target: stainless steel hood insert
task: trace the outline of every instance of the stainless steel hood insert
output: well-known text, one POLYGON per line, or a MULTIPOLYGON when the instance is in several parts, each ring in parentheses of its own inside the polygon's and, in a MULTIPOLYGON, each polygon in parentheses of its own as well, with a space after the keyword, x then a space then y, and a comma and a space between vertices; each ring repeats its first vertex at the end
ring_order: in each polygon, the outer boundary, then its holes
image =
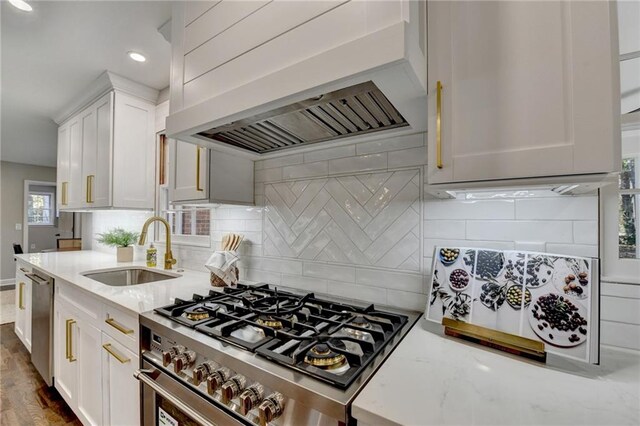
POLYGON ((199 136, 211 139, 260 154, 293 147, 396 128, 410 125, 373 82, 369 81, 292 104, 258 115, 200 132, 199 136))

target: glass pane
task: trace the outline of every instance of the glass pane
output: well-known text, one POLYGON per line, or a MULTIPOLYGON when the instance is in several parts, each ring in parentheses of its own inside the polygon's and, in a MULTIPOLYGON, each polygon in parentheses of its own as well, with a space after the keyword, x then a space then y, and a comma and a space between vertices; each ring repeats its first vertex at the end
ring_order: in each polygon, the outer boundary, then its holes
POLYGON ((196 230, 195 234, 201 236, 208 236, 210 233, 210 209, 197 209, 196 212, 196 230))
POLYGON ((184 235, 192 235, 192 212, 190 211, 185 211, 181 213, 178 214, 182 214, 182 225, 181 234, 184 235))
POLYGON ((620 199, 619 224, 619 258, 640 258, 640 254, 638 251, 638 234, 640 230, 638 227, 640 219, 640 194, 621 194, 620 199))
POLYGON ((619 176, 619 185, 620 189, 632 189, 637 188, 637 178, 639 170, 638 169, 638 163, 637 158, 624 158, 622 161, 622 167, 621 172, 619 176))

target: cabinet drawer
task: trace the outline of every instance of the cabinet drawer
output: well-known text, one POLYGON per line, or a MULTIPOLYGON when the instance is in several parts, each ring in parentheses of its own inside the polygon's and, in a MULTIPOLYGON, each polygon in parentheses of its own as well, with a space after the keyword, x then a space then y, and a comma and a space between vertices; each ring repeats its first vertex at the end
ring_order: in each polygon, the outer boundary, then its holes
POLYGON ((70 284, 63 281, 57 280, 55 286, 56 298, 64 301, 72 306, 82 314, 87 317, 86 319, 92 324, 98 328, 100 328, 98 324, 101 317, 102 307, 102 303, 95 298, 70 284))
POLYGON ((102 317, 102 330, 110 337, 116 340, 135 353, 138 353, 138 337, 139 331, 137 315, 130 314, 114 307, 109 305, 104 305, 102 317))

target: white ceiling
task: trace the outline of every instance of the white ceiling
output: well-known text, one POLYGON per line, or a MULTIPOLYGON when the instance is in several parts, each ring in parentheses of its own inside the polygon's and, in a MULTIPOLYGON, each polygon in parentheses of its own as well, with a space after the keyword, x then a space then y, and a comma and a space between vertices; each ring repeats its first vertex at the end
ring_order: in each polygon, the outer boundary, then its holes
POLYGON ((21 12, 2 0, 0 5, 1 67, 1 157, 3 161, 52 166, 56 166, 57 127, 52 118, 106 69, 157 89, 163 89, 169 85, 170 45, 156 29, 171 18, 171 3, 158 1, 138 1, 132 2, 110 1, 31 1, 34 10, 30 13, 21 12), (145 63, 134 62, 125 54, 132 49, 148 56, 145 63))

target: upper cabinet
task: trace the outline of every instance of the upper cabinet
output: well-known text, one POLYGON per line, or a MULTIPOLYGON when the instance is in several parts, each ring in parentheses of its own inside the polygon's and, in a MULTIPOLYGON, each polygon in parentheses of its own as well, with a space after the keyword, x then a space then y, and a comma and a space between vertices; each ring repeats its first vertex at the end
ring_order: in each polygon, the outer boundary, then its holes
POLYGON ((432 184, 554 176, 610 173, 618 171, 620 164, 620 115, 617 31, 615 2, 448 2, 428 1, 428 144, 429 154, 428 181, 432 184))
POLYGON ((63 210, 103 208, 152 209, 154 205, 155 141, 155 101, 157 91, 106 72, 97 81, 84 98, 68 108, 57 121, 61 123, 58 134, 58 206, 63 210))

